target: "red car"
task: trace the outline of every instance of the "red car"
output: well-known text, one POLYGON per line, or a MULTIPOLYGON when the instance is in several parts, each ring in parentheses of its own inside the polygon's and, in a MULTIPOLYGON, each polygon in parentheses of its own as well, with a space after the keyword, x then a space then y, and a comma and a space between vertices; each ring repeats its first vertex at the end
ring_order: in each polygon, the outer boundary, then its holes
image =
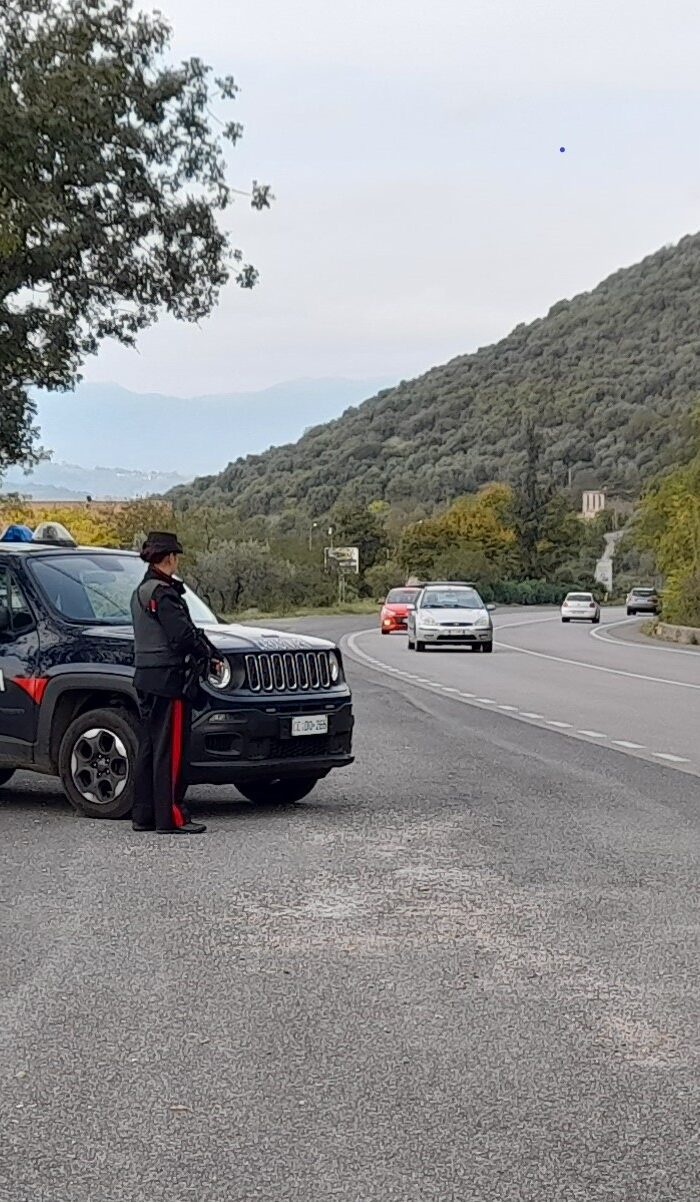
POLYGON ((413 608, 421 589, 416 587, 406 587, 391 590, 387 596, 381 610, 380 619, 380 629, 382 634, 390 634, 398 631, 406 633, 408 612, 413 608))

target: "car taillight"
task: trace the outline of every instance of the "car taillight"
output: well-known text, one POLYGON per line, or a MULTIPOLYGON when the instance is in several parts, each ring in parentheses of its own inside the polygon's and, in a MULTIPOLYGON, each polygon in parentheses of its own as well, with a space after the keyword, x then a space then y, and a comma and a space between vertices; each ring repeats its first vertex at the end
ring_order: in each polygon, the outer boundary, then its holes
POLYGON ((590 604, 589 602, 589 608, 595 608, 595 602, 591 602, 590 604))

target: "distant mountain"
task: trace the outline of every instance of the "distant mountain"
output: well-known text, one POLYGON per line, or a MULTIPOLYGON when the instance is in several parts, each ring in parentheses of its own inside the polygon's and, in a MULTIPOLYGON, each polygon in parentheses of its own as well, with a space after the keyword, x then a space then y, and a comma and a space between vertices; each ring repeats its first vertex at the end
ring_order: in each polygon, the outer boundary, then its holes
POLYGON ((97 467, 89 469, 70 464, 47 462, 38 465, 31 475, 26 476, 16 469, 10 469, 2 482, 2 492, 7 493, 16 492, 36 500, 84 500, 88 495, 96 499, 129 499, 162 493, 173 487, 186 481, 186 477, 175 473, 155 472, 147 473, 114 468, 97 467))
POLYGON ((456 359, 412 381, 384 391, 334 421, 310 431, 295 444, 236 461, 218 475, 206 477, 175 491, 180 500, 235 504, 243 515, 272 514, 296 508, 314 515, 325 514, 337 499, 402 501, 418 498, 433 505, 473 490, 489 480, 511 480, 522 464, 522 420, 533 417, 541 432, 544 465, 555 480, 593 483, 632 497, 660 467, 685 455, 683 423, 700 396, 700 235, 693 235, 613 274, 592 291, 555 304, 546 317, 517 327, 502 341, 456 359))
MULTIPOLYGON (((259 391, 182 398, 154 393, 135 393, 114 384, 83 383, 72 393, 36 394, 41 444, 52 451, 53 460, 91 468, 98 464, 141 472, 173 472, 189 479, 200 473, 217 471, 238 456, 257 453, 300 437, 306 428, 339 416, 345 409, 378 391, 388 380, 375 378, 366 380, 312 379, 287 382, 259 391)), ((55 486, 64 486, 47 466, 44 479, 55 486)))

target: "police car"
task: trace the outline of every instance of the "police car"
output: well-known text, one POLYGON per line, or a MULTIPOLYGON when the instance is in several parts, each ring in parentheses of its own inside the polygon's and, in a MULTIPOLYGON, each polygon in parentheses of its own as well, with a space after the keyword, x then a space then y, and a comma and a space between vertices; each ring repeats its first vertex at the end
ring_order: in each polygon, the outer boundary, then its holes
MULTIPOLYGON (((130 609, 131 594, 143 576, 144 566, 137 554, 119 550, 77 546, 63 526, 47 522, 32 532, 25 527, 9 526, 0 538, 0 785, 6 784, 18 768, 59 777, 73 808, 89 817, 122 818, 131 812, 137 737, 137 703, 133 683, 133 638, 130 609)), ((350 764, 353 721, 351 696, 339 649, 331 642, 295 634, 221 623, 203 601, 188 588, 185 596, 192 617, 222 654, 224 671, 205 680, 192 717, 187 783, 231 783, 251 802, 300 801, 333 769, 350 764)))

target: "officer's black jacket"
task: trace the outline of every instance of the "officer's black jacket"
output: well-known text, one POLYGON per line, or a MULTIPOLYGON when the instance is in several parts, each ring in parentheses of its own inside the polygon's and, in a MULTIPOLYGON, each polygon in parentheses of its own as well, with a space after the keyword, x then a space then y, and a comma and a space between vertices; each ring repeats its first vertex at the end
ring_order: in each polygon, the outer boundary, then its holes
POLYGON ((192 621, 184 598, 185 588, 181 581, 168 576, 151 566, 133 595, 131 605, 134 630, 135 654, 135 686, 139 691, 169 697, 183 697, 187 675, 202 675, 210 659, 217 657, 216 650, 204 634, 192 621))

